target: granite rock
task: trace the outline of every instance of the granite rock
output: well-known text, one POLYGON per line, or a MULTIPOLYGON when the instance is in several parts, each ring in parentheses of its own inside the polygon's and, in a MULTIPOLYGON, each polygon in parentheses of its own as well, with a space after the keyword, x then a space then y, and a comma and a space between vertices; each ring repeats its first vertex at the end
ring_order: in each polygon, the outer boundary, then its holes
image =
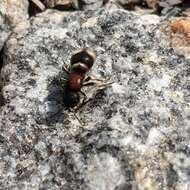
POLYGON ((8 36, 10 33, 10 32, 8 24, 6 24, 4 16, 1 14, 1 11, 0 14, 0 52, 2 48, 3 47, 6 40, 7 40, 8 36))
POLYGON ((21 26, 17 26, 7 42, 5 49, 6 54, 2 70, 3 84, 3 93, 5 104, 1 109, 0 116, 0 183, 1 189, 29 189, 100 190, 124 190, 128 189, 135 190, 156 190, 165 189, 188 190, 190 186, 190 90, 189 82, 190 64, 183 54, 176 53, 170 45, 169 38, 159 30, 161 23, 160 18, 152 15, 140 16, 138 14, 119 9, 111 5, 107 6, 94 12, 90 11, 66 13, 53 10, 48 10, 32 18, 21 26), (64 108, 62 98, 62 89, 58 79, 67 75, 61 70, 63 64, 69 64, 72 53, 85 46, 96 50, 97 58, 91 73, 99 78, 112 80, 113 84, 104 90, 98 91, 94 88, 90 87, 84 90, 88 96, 95 97, 91 101, 74 114, 64 108), (84 122, 83 127, 76 118, 75 114, 84 122))
POLYGON ((1 0, 0 5, 0 11, 1 15, 3 15, 6 20, 7 23, 12 27, 16 26, 19 23, 28 19, 28 8, 29 4, 28 0, 1 0))
MULTIPOLYGON (((14 0, 1 0, 0 3, 0 52, 4 45, 4 44, 11 32, 11 28, 15 26, 23 21, 26 21, 28 18, 28 0, 18 0, 20 1, 14 0)), ((1 62, 0 64, 2 64, 1 62)))

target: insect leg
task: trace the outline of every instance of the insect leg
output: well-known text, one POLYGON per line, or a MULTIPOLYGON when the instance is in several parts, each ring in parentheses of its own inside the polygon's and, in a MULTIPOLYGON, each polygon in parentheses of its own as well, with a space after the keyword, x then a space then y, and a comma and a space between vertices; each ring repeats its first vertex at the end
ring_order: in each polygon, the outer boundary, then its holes
POLYGON ((88 101, 89 103, 89 100, 87 96, 84 92, 80 90, 79 93, 81 93, 83 95, 83 99, 81 103, 75 108, 75 111, 77 111, 81 109, 88 101))
POLYGON ((69 108, 69 111, 72 112, 74 116, 78 121, 81 126, 84 126, 85 124, 77 115, 75 112, 76 112, 76 110, 71 108, 69 108))
POLYGON ((105 86, 112 84, 112 83, 114 83, 109 80, 97 79, 96 77, 92 76, 88 76, 84 79, 83 86, 87 86, 96 85, 101 87, 102 85, 102 87, 105 86))
POLYGON ((65 73, 70 74, 70 72, 69 65, 68 67, 65 63, 62 67, 62 71, 67 72, 65 73))

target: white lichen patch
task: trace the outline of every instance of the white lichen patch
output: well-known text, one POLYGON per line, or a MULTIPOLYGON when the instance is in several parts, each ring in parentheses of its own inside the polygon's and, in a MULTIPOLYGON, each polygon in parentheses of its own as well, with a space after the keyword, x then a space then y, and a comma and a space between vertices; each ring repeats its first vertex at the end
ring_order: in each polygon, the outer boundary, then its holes
POLYGON ((181 91, 175 90, 177 91, 166 90, 163 92, 164 98, 166 98, 168 101, 171 100, 178 103, 184 101, 183 97, 184 99, 184 93, 181 91))
POLYGON ((157 25, 160 21, 160 17, 156 15, 152 14, 148 14, 146 15, 142 15, 140 19, 139 18, 139 22, 142 22, 142 24, 146 23, 148 25, 154 25, 152 24, 157 25))
POLYGON ((159 146, 162 141, 165 137, 158 129, 154 128, 152 128, 149 132, 149 133, 146 143, 147 146, 159 146))
POLYGON ((149 88, 156 91, 161 91, 162 88, 167 88, 169 86, 171 78, 169 75, 165 74, 164 75, 163 73, 162 78, 154 77, 150 80, 149 84, 149 88))
POLYGON ((86 175, 86 179, 88 182, 88 187, 92 190, 113 190, 118 186, 125 182, 125 178, 124 178, 120 163, 118 162, 116 158, 112 157, 110 154, 106 153, 102 153, 98 155, 91 155, 91 156, 88 160, 86 175))
POLYGON ((112 86, 113 93, 120 94, 125 94, 126 92, 126 87, 125 87, 122 85, 116 84, 118 83, 113 83, 112 86))
POLYGON ((144 64, 155 65, 159 64, 161 62, 161 58, 159 56, 156 51, 150 50, 151 51, 147 51, 145 55, 144 62, 144 64))
POLYGON ((21 115, 24 114, 28 114, 30 111, 30 102, 23 99, 24 98, 17 97, 13 99, 12 100, 10 103, 10 105, 14 110, 15 111, 19 114, 21 115))
POLYGON ((128 126, 127 125, 119 114, 118 114, 114 116, 110 119, 109 119, 108 123, 110 128, 121 131, 123 131, 123 132, 128 130, 128 126))
POLYGON ((45 164, 40 164, 38 167, 39 173, 41 174, 42 180, 44 180, 46 176, 49 172, 50 171, 50 167, 47 163, 45 164))
POLYGON ((88 27, 86 28, 90 27, 93 27, 97 22, 97 18, 95 17, 91 17, 93 18, 90 18, 85 22, 82 24, 82 27, 88 27))

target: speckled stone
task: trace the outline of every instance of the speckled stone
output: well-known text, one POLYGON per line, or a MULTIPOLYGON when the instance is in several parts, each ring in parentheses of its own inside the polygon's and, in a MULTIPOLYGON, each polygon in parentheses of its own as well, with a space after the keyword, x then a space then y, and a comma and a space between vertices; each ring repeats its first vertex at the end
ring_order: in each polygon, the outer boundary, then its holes
POLYGON ((60 189, 69 190, 127 190, 167 190, 171 189, 182 190, 188 190, 190 183, 190 80, 190 64, 183 54, 176 53, 170 45, 170 41, 159 29, 161 24, 159 18, 155 16, 142 16, 109 5, 92 13, 92 11, 67 13, 49 10, 32 18, 22 27, 17 27, 6 44, 6 57, 5 64, 2 70, 2 76, 4 80, 3 93, 5 104, 1 109, 0 116, 0 189, 22 189, 26 190, 49 189, 56 190, 60 189), (101 92, 96 92, 96 88, 90 88, 84 89, 87 96, 96 97, 75 114, 86 124, 82 127, 72 112, 65 110, 62 100, 62 89, 57 80, 60 76, 66 76, 61 69, 64 63, 68 64, 73 53, 85 45, 96 50, 97 58, 91 73, 99 78, 108 79, 114 82, 111 86, 101 92))
POLYGON ((1 13, 0 11, 0 52, 5 42, 8 37, 8 36, 10 33, 9 26, 5 23, 5 19, 3 15, 1 13))
MULTIPOLYGON (((1 0, 0 3, 0 51, 1 51, 4 45, 4 44, 11 32, 12 28, 24 21, 26 21, 28 18, 28 0, 1 0)), ((0 65, 2 64, 1 62, 0 65)))
POLYGON ((7 23, 12 27, 16 26, 19 23, 28 19, 28 8, 29 4, 28 0, 1 0, 0 5, 0 11, 1 15, 3 15, 6 20, 7 23))

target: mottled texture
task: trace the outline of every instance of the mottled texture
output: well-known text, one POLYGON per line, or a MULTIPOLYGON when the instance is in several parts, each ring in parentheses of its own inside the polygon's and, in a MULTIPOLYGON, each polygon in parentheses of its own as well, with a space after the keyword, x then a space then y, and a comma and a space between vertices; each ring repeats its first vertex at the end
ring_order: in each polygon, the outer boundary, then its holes
MULTIPOLYGON (((11 27, 15 27, 15 26, 23 21, 27 21, 26 20, 28 17, 28 0, 0 0, 0 52, 4 44, 11 32, 11 27)), ((0 64, 2 64, 1 62, 0 64)))
POLYGON ((2 73, 4 81, 3 93, 6 105, 1 108, 0 119, 0 189, 19 189, 29 190, 33 189, 96 190, 143 190, 167 190, 171 189, 182 190, 188 190, 190 183, 190 83, 190 62, 182 55, 178 54, 173 50, 167 37, 159 31, 160 19, 155 16, 142 16, 107 5, 107 9, 101 9, 94 12, 81 12, 67 13, 47 11, 30 20, 26 27, 16 28, 6 44, 6 57, 2 73), (96 88, 85 89, 87 96, 94 94, 96 97, 75 114, 86 124, 82 127, 72 112, 65 110, 62 100, 62 89, 57 79, 65 74, 61 69, 64 63, 69 63, 72 54, 85 45, 96 51, 97 57, 91 73, 100 78, 110 79, 114 82, 111 86, 96 94, 96 88))
POLYGON ((6 40, 7 39, 10 32, 8 24, 6 24, 4 16, 1 14, 1 11, 0 14, 0 52, 6 40))
POLYGON ((28 0, 1 0, 0 5, 0 12, 5 18, 9 25, 13 27, 15 26, 19 23, 26 20, 28 17, 28 4, 29 6, 28 0))

